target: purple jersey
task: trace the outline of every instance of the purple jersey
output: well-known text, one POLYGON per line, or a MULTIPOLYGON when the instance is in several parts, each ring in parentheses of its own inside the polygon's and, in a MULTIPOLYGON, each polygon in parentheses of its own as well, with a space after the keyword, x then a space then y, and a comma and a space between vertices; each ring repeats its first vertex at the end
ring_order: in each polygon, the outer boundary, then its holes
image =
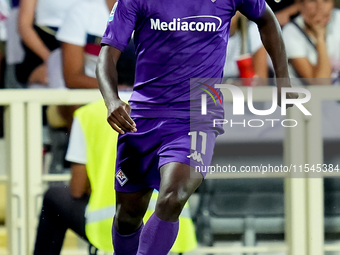
MULTIPOLYGON (((222 78, 229 32, 230 20, 237 10, 251 19, 257 19, 262 15, 265 9, 265 0, 140 0, 118 0, 111 14, 106 31, 101 43, 110 45, 122 51, 127 45, 133 31, 137 57, 136 72, 134 91, 130 100, 130 104, 132 108, 131 117, 155 118, 164 117, 189 118, 190 114, 190 101, 193 93, 202 93, 200 89, 195 89, 195 84, 190 86, 190 78, 222 78)), ((223 113, 222 106, 217 104, 215 111, 223 113)), ((197 96, 197 106, 201 102, 197 96)))

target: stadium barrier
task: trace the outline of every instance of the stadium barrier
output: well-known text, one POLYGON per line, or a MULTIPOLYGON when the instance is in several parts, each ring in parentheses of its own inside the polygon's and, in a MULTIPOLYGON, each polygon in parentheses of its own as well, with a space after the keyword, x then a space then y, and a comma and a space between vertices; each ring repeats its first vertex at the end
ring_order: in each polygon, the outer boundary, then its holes
MULTIPOLYGON (((49 175, 42 175, 42 105, 60 105, 85 104, 101 98, 99 90, 35 90, 2 90, 0 94, 0 105, 5 106, 5 133, 7 160, 8 160, 6 176, 2 176, 0 181, 6 183, 7 189, 7 202, 6 225, 8 232, 8 254, 17 255, 32 254, 38 217, 41 207, 44 181, 50 181, 65 180, 65 176, 49 175)), ((214 247, 205 247, 197 248, 197 252, 212 253, 255 252, 272 252, 285 251, 290 255, 319 255, 327 251, 340 250, 340 247, 333 245, 324 245, 323 186, 323 178, 326 174, 320 174, 319 178, 285 178, 285 231, 286 245, 253 247, 232 247, 228 248, 214 247)), ((296 164, 319 164, 323 162, 323 147, 321 121, 321 100, 340 100, 340 87, 324 86, 311 86, 307 88, 312 93, 312 100, 305 104, 306 108, 312 113, 313 117, 303 115, 301 111, 295 107, 287 111, 287 118, 298 120, 299 125, 293 128, 287 128, 284 143, 284 165, 296 164)), ((271 87, 257 87, 253 100, 261 102, 271 100, 271 87)), ((214 174, 208 178, 226 178, 227 175, 214 174)), ((232 101, 231 96, 225 96, 225 101, 232 101)), ((299 177, 309 177, 305 173, 299 177)), ((244 93, 247 88, 243 88, 244 93)))

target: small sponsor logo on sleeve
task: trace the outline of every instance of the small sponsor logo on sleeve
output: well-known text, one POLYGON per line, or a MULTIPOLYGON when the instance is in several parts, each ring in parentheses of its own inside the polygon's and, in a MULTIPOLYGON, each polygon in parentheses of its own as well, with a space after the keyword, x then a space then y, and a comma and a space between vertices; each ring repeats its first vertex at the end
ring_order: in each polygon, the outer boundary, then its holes
POLYGON ((128 179, 121 169, 116 173, 116 178, 120 185, 123 186, 128 180, 128 179))

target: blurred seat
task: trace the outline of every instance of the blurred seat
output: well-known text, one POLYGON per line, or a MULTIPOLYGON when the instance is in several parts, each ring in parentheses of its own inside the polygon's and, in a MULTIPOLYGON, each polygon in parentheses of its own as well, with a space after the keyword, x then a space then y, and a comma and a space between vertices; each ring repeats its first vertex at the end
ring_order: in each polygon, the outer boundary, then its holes
MULTIPOLYGON (((243 242, 245 246, 256 246, 256 234, 262 233, 271 234, 280 234, 284 233, 284 200, 283 179, 263 178, 265 179, 208 179, 204 181, 199 190, 200 198, 196 219, 198 241, 204 245, 210 246, 214 246, 214 234, 243 234, 243 242)), ((324 178, 324 197, 325 229, 325 233, 340 233, 340 178, 324 178)))
POLYGON ((325 178, 324 181, 324 191, 325 197, 324 201, 325 221, 325 232, 328 233, 340 233, 340 178, 325 178))
POLYGON ((206 179, 200 188, 200 200, 197 217, 197 233, 198 241, 207 246, 214 246, 214 234, 242 234, 243 242, 245 246, 256 246, 256 233, 284 233, 284 204, 283 179, 275 178, 260 178, 256 179, 206 179))

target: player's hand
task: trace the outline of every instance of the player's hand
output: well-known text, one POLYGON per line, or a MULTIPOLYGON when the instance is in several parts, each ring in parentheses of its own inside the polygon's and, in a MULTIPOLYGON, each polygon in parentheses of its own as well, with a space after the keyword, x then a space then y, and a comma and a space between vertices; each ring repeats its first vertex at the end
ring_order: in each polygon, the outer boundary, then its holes
MULTIPOLYGON (((281 108, 281 89, 284 87, 291 87, 289 80, 290 79, 278 79, 277 82, 277 94, 278 104, 281 108)), ((289 92, 291 93, 286 93, 286 99, 296 99, 300 96, 296 93, 289 92)), ((292 104, 288 104, 287 106, 286 104, 286 109, 293 106, 292 104)))
POLYGON ((135 132, 137 131, 135 122, 131 119, 130 114, 131 109, 130 106, 119 99, 113 101, 107 106, 108 110, 108 115, 107 120, 108 122, 114 130, 121 134, 123 134, 126 132, 135 132))

